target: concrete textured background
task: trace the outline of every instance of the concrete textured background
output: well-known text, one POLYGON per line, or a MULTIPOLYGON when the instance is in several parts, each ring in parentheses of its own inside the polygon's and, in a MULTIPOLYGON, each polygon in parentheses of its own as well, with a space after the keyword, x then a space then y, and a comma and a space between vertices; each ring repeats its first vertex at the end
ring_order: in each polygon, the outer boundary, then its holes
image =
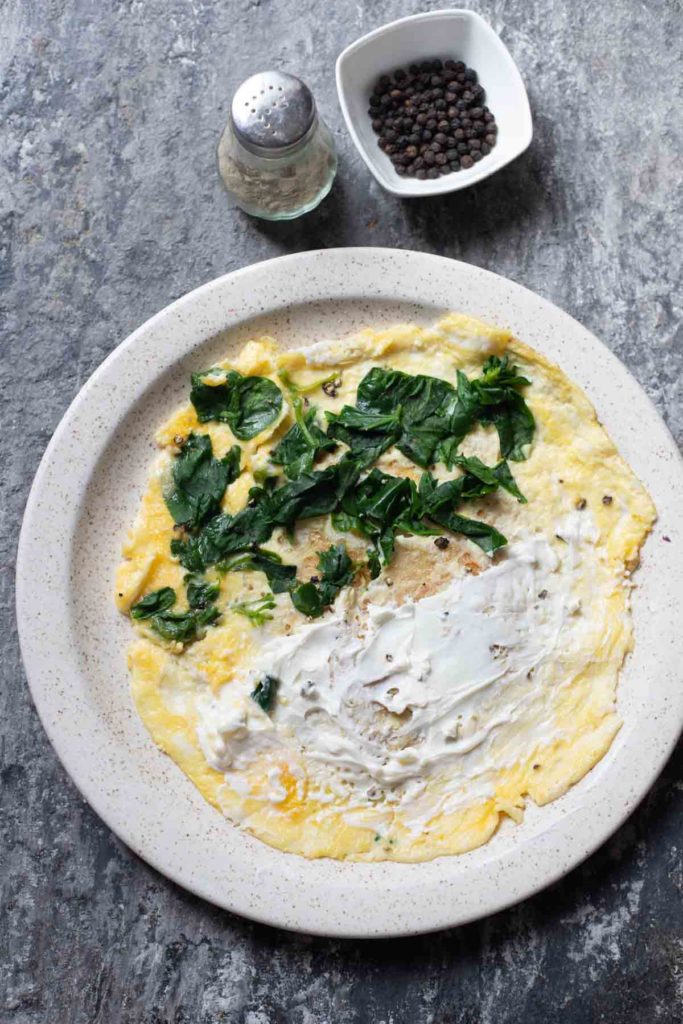
POLYGON ((30 482, 46 443, 73 395, 110 350, 135 327, 180 294, 221 273, 281 253, 325 246, 368 244, 413 248, 457 257, 510 276, 562 306, 612 346, 650 394, 679 442, 683 443, 683 347, 675 307, 681 224, 681 1, 483 0, 478 6, 510 47, 528 86, 537 135, 529 152, 493 179, 448 199, 402 202, 382 193, 361 164, 345 132, 334 91, 333 62, 343 46, 370 28, 419 9, 406 0, 0 0, 0 285, 2 428, 0 603, 7 623, 2 633, 0 953, 0 1020, 21 1024, 157 1024, 161 1022, 291 1024, 517 1024, 680 1021, 683 1017, 682 780, 680 752, 636 813, 611 842, 569 877, 523 905, 460 930, 417 939, 369 943, 315 940, 277 932, 218 911, 175 887, 126 850, 81 800, 47 743, 25 687, 13 621, 13 567, 18 529, 30 482), (233 88, 242 78, 268 64, 301 74, 309 81, 338 142, 341 170, 333 193, 318 211, 291 225, 257 223, 232 209, 216 177, 215 150, 233 88))

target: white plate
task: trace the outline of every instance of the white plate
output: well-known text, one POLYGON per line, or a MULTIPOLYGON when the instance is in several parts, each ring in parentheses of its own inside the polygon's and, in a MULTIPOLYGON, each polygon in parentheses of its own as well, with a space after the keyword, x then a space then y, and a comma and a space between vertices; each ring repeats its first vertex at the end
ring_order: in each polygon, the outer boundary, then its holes
POLYGON ((682 531, 683 473, 678 449, 646 396, 618 360, 577 322, 530 291, 478 268, 430 255, 382 249, 338 249, 282 257, 224 276, 187 295, 147 322, 112 353, 82 389, 56 430, 33 483, 21 534, 17 570, 18 621, 26 673, 43 724, 63 764, 89 803, 121 839, 161 872, 210 901, 250 918, 295 930, 336 936, 378 936, 412 934, 467 922, 525 898, 563 875, 599 846, 635 807, 663 766, 683 724, 683 641, 679 613, 683 597, 682 531), (312 861, 275 851, 231 825, 207 804, 179 769, 155 748, 131 705, 125 660, 131 627, 114 609, 111 589, 123 535, 133 518, 153 455, 154 428, 186 397, 190 370, 203 367, 256 332, 269 331, 287 346, 353 333, 365 325, 410 320, 432 322, 447 307, 507 327, 552 359, 585 388, 612 437, 654 498, 661 518, 645 547, 634 600, 636 646, 620 681, 619 706, 625 723, 606 758, 563 798, 544 808, 529 807, 523 826, 504 825, 489 844, 468 854, 415 865, 312 861))

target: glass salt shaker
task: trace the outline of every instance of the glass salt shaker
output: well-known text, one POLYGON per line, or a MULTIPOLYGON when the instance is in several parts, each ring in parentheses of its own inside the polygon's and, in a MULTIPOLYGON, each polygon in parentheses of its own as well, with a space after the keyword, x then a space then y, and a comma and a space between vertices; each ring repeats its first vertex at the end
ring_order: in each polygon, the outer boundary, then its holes
POLYGON ((337 157, 331 133, 317 111, 314 97, 306 84, 296 77, 279 71, 265 71, 250 77, 237 89, 232 102, 230 118, 218 146, 219 172, 228 191, 242 210, 256 217, 271 220, 293 219, 315 208, 330 191, 336 173, 337 157))

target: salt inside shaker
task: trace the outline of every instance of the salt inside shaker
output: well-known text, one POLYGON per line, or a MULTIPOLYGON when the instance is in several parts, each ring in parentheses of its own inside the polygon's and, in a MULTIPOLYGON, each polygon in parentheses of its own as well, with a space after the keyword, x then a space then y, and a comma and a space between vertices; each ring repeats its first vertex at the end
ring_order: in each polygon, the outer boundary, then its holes
POLYGON ((233 98, 230 117, 218 146, 219 172, 227 189, 239 207, 251 215, 270 220, 293 219, 315 208, 329 192, 335 176, 337 164, 334 142, 328 128, 317 112, 314 98, 308 87, 297 77, 278 71, 264 71, 250 77, 237 90, 233 98))

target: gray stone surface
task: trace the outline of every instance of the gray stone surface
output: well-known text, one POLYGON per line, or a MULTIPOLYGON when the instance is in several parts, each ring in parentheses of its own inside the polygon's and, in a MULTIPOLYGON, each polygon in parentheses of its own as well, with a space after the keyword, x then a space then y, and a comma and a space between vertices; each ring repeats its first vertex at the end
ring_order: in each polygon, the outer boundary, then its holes
POLYGON ((448 199, 403 203, 382 193, 366 172, 346 135, 334 93, 333 62, 340 49, 363 32, 417 8, 406 0, 0 0, 0 273, 2 473, 2 709, 0 1020, 21 1024, 213 1023, 486 1024, 680 1021, 683 1016, 681 758, 676 756, 641 807, 611 842, 568 878, 520 907, 457 931, 411 940, 368 943, 310 940, 250 924, 206 905, 167 882, 123 847, 82 801, 48 745, 28 695, 13 626, 13 565, 18 528, 29 485, 43 449, 71 398, 108 352, 137 325, 180 294, 225 271, 285 252, 325 246, 364 244, 407 247, 454 256, 508 275, 561 305, 604 339, 637 375, 681 443, 683 350, 674 306, 679 264, 681 138, 675 117, 680 105, 681 0, 552 3, 541 0, 483 0, 479 6, 512 50, 528 86, 537 132, 531 151, 493 179, 448 199), (301 73, 312 85, 341 150, 338 184, 320 210, 291 225, 261 225, 232 210, 218 182, 214 153, 234 84, 266 64, 301 73))

